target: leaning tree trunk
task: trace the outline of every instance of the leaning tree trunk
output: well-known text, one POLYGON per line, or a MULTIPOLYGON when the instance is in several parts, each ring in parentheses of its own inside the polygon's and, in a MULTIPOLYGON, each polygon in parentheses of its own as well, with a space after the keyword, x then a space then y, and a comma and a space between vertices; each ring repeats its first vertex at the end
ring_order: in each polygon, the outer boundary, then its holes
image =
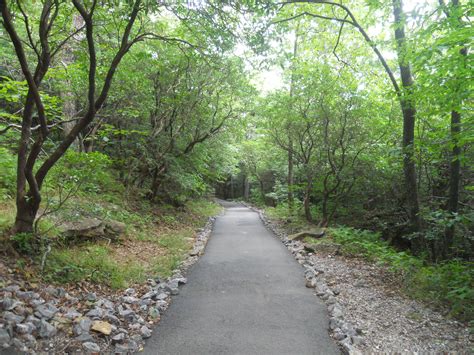
POLYGON ((306 220, 311 223, 313 222, 312 214, 310 209, 311 205, 310 201, 312 189, 312 177, 308 176, 305 190, 304 199, 304 211, 306 220))

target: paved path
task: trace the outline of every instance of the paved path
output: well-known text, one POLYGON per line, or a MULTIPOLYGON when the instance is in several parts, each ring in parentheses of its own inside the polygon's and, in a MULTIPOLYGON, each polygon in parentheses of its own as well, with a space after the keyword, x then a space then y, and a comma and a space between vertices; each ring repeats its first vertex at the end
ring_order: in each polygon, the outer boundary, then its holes
POLYGON ((169 354, 260 354, 339 354, 338 350, 327 333, 327 314, 324 304, 305 287, 302 267, 297 263, 282 243, 265 228, 257 213, 236 204, 227 202, 225 214, 217 219, 214 229, 204 254, 188 275, 188 284, 181 289, 180 295, 176 296, 146 345, 144 354, 169 354))

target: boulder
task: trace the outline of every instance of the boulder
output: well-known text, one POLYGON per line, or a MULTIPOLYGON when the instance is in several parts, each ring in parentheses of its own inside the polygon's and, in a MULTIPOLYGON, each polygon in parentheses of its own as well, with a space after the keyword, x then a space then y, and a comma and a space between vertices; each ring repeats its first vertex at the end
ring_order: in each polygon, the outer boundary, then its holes
POLYGON ((294 241, 298 241, 302 240, 307 237, 313 238, 316 239, 322 238, 325 234, 325 229, 319 228, 321 229, 316 229, 312 230, 302 231, 298 233, 291 235, 288 236, 288 239, 294 241))
POLYGON ((306 243, 305 242, 304 247, 307 251, 314 252, 314 253, 321 252, 327 254, 334 254, 332 255, 338 254, 341 247, 341 245, 339 244, 327 241, 322 241, 324 242, 316 243, 306 243))
POLYGON ((104 221, 97 218, 84 218, 80 220, 72 222, 67 222, 59 226, 61 235, 70 243, 76 243, 87 240, 92 240, 100 238, 104 238, 113 241, 119 240, 120 236, 126 232, 126 225, 122 222, 111 220, 104 221))

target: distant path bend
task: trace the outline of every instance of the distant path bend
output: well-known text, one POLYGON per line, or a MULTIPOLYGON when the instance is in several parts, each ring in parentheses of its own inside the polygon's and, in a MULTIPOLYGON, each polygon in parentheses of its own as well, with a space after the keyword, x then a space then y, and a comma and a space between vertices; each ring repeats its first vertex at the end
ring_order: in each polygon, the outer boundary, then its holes
POLYGON ((175 298, 147 343, 144 353, 161 355, 233 354, 325 354, 336 354, 340 353, 328 334, 328 321, 326 308, 322 302, 312 294, 312 290, 306 288, 303 270, 284 246, 264 226, 257 213, 236 203, 223 202, 226 212, 217 219, 205 253, 190 271, 187 284, 175 298))

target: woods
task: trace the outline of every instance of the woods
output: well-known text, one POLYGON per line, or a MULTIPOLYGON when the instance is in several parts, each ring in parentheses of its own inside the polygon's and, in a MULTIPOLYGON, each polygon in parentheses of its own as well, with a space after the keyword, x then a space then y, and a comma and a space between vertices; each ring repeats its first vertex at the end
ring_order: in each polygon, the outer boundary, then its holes
MULTIPOLYGON (((343 1, 303 0, 276 2, 233 1, 171 2, 152 1, 62 0, 25 1, 0 0, 0 192, 0 227, 5 256, 14 251, 14 262, 27 263, 36 274, 48 269, 54 282, 76 282, 82 274, 68 269, 65 255, 73 250, 62 239, 60 225, 100 215, 128 224, 128 237, 139 235, 150 242, 151 230, 179 226, 175 216, 185 215, 189 205, 197 216, 208 207, 192 204, 211 195, 226 199, 241 199, 274 212, 289 225, 299 227, 342 228, 341 236, 357 244, 370 231, 378 234, 377 241, 413 258, 412 270, 431 270, 423 281, 433 289, 445 287, 443 302, 457 305, 453 313, 466 321, 472 314, 473 284, 468 276, 473 274, 474 226, 473 121, 472 2, 457 0, 444 1, 360 0, 343 1)), ((185 241, 171 238, 165 244, 173 250, 161 271, 178 261, 185 241)), ((102 250, 102 243, 95 241, 86 246, 102 250)))

